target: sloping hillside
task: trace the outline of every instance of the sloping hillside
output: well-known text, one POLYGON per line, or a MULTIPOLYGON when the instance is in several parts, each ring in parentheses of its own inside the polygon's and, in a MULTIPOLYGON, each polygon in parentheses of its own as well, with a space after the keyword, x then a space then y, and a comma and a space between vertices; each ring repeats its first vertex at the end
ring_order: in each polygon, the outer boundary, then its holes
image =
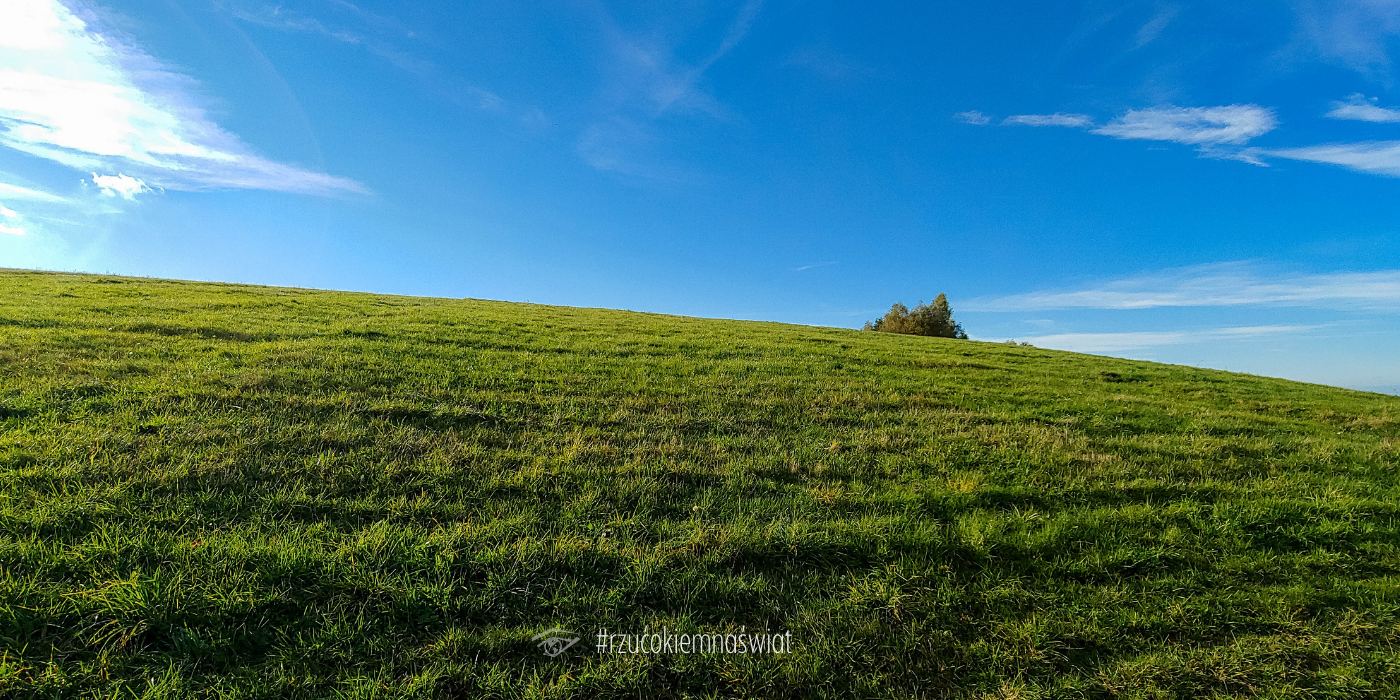
POLYGON ((1228 373, 1001 345, 821 328, 516 304, 10 271, 0 273, 0 694, 11 696, 280 697, 1394 697, 1400 689, 1400 398, 1228 373), (599 653, 596 634, 665 629, 672 633, 790 632, 790 654, 599 653), (556 627, 581 640, 552 659, 531 638, 556 627))

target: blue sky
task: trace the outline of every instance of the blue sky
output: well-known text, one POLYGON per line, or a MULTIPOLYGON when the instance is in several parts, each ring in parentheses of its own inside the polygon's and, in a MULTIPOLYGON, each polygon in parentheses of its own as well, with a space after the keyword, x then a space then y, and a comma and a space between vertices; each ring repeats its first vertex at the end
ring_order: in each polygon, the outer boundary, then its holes
POLYGON ((1236 3, 1140 2, 834 4, 814 2, 347 2, 343 0, 8 0, 0 5, 0 266, 492 299, 857 327, 898 301, 911 305, 945 291, 972 337, 1211 367, 1400 393, 1400 1, 1236 3))

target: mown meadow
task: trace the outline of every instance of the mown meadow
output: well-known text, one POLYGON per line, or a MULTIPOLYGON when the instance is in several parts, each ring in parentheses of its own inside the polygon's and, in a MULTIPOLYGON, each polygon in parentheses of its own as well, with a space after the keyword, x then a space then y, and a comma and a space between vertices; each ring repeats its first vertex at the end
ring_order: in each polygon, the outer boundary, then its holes
POLYGON ((0 275, 0 697, 421 698, 1380 698, 1400 696, 1400 398, 1201 369, 960 340, 587 309, 4 270, 0 275), (788 630, 793 654, 598 654, 595 632, 788 630), (581 642, 552 659, 530 637, 553 626, 578 633, 581 642))

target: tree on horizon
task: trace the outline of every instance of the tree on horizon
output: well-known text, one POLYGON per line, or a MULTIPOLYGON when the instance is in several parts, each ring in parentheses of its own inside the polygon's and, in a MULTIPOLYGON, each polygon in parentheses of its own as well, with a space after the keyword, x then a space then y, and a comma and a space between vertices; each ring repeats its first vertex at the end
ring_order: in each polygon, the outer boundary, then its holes
POLYGON ((961 325, 952 318, 952 311, 945 293, 940 293, 930 305, 922 302, 912 310, 897 301, 885 316, 865 324, 863 330, 948 338, 967 339, 968 337, 961 325))

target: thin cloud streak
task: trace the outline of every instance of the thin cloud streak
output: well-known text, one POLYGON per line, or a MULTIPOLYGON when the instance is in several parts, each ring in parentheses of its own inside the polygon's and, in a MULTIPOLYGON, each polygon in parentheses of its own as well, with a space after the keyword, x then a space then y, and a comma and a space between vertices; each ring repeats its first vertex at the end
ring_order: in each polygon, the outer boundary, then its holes
POLYGON ((1370 141, 1366 142, 1326 144, 1299 148, 1276 149, 1259 151, 1260 155, 1341 166, 1355 171, 1392 177, 1400 177, 1400 141, 1370 141))
POLYGON ((1140 49, 1157 39, 1170 22, 1179 14, 1181 7, 1173 4, 1162 8, 1146 23, 1136 33, 1135 49, 1140 49))
POLYGON ((1325 59, 1340 63, 1355 71, 1369 75, 1387 75, 1392 65, 1388 48, 1390 38, 1400 33, 1400 5, 1390 0, 1364 0, 1360 2, 1318 2, 1314 0, 1295 0, 1290 3, 1298 16, 1301 43, 1325 59))
POLYGON ((826 80, 838 83, 844 83, 858 76, 872 73, 870 68, 841 54, 819 47, 811 47, 792 54, 782 65, 801 68, 826 80))
POLYGON ((1143 309, 1169 307, 1280 306, 1328 308, 1356 308, 1392 311, 1400 309, 1400 270, 1286 276, 1272 279, 1262 278, 1241 264, 1220 264, 1194 267, 1111 281, 1093 288, 1068 291, 1045 291, 965 302, 962 308, 967 311, 992 312, 1011 312, 1065 309, 1143 309))
POLYGON ((1231 327, 1197 331, 1130 332, 1118 333, 1069 333, 1039 336, 1018 339, 1038 347, 1078 352, 1112 352, 1164 346, 1235 340, 1285 334, 1297 334, 1323 327, 1318 325, 1275 325, 1265 326, 1231 327))
MULTIPOLYGON (((1272 109, 1253 104, 1234 104, 1209 107, 1180 107, 1165 105, 1131 110, 1099 127, 1090 115, 1071 113, 1013 115, 1001 121, 1003 126, 1052 126, 1089 129, 1092 133, 1120 139, 1163 141, 1195 146, 1204 157, 1239 160, 1257 165, 1265 165, 1258 157, 1257 149, 1240 148, 1251 140, 1275 129, 1278 121, 1272 109)), ((973 118, 988 119, 979 112, 964 112, 957 115, 970 123, 986 123, 973 118)))
POLYGON ((15 199, 54 203, 64 203, 68 201, 63 197, 46 192, 7 183, 0 182, 0 201, 15 199))
POLYGON ((653 124, 666 115, 705 116, 724 122, 734 119, 730 110, 700 86, 704 73, 742 42, 750 30, 762 7, 762 0, 749 0, 738 11, 715 50, 699 63, 688 66, 674 59, 671 48, 663 43, 631 36, 600 8, 600 21, 611 51, 618 62, 613 72, 612 105, 590 124, 583 128, 575 145, 575 154, 597 170, 662 182, 681 182, 696 179, 688 169, 655 154, 655 145, 664 140, 656 133, 653 124))
POLYGON ((216 5, 236 20, 287 33, 316 35, 361 48, 425 82, 435 91, 454 103, 501 118, 527 133, 538 133, 548 125, 548 118, 537 108, 513 102, 488 89, 465 83, 445 71, 436 63, 416 56, 398 46, 402 40, 416 38, 415 33, 397 19, 368 11, 342 0, 327 0, 326 4, 339 11, 339 18, 333 13, 323 18, 278 5, 238 0, 224 0, 216 5), (350 15, 348 24, 344 21, 346 13, 350 15))
POLYGON ((1368 99, 1359 92, 1348 97, 1346 101, 1332 102, 1333 109, 1324 115, 1328 118, 1343 120, 1353 120, 1377 123, 1389 123, 1400 122, 1400 110, 1380 107, 1375 104, 1375 98, 1368 99))
POLYGON ((1015 115, 1008 117, 1002 121, 1002 125, 1043 126, 1054 126, 1078 128, 1091 126, 1095 123, 1092 118, 1087 115, 1068 113, 1053 113, 1055 114, 1041 115, 1030 114, 1022 115, 1015 115))
POLYGON ((233 2, 217 5, 231 16, 241 21, 282 32, 321 35, 340 42, 360 47, 403 70, 425 77, 433 73, 437 66, 399 48, 392 42, 381 37, 385 34, 411 38, 414 34, 395 20, 365 11, 349 3, 335 2, 330 4, 356 15, 362 28, 352 29, 329 19, 325 20, 278 5, 257 4, 253 5, 233 2))
POLYGON ((739 44, 749 31, 763 4, 763 0, 749 0, 741 9, 739 13, 731 24, 721 44, 712 55, 697 68, 697 72, 702 73, 707 70, 716 62, 739 44))
POLYGON ((954 116, 965 123, 976 125, 985 125, 991 122, 991 117, 977 110, 972 110, 957 113, 954 116))
POLYGON ((642 121, 619 116, 593 123, 584 129, 575 145, 575 154, 596 170, 655 182, 682 183, 695 181, 698 176, 681 165, 645 155, 651 145, 660 140, 642 121))
POLYGON ((704 73, 738 45, 747 34, 762 5, 760 0, 750 0, 740 10, 728 28, 718 47, 706 58, 694 66, 686 66, 675 61, 668 47, 649 45, 626 34, 608 19, 605 28, 612 44, 612 50, 622 61, 621 69, 628 82, 638 86, 657 116, 673 110, 704 112, 716 117, 727 117, 726 109, 697 86, 704 73))
MULTIPOLYGON (((1253 104, 1235 104, 1226 106, 1184 108, 1168 105, 1131 110, 1101 126, 1091 129, 1091 133, 1122 139, 1162 141, 1197 146, 1199 153, 1206 157, 1235 160, 1268 167, 1263 158, 1270 157, 1337 165, 1359 172, 1400 178, 1400 141, 1373 141, 1323 144, 1300 147, 1268 149, 1244 146, 1253 139, 1273 131, 1279 123, 1272 109, 1253 104)), ((1343 102, 1335 102, 1326 117, 1380 123, 1400 122, 1400 110, 1378 107, 1358 92, 1343 102)), ((1048 115, 1014 115, 1002 121, 1002 125, 1093 127, 1093 120, 1087 115, 1057 113, 1048 115)), ((980 112, 965 112, 958 115, 971 123, 980 123, 964 115, 975 115, 984 119, 980 112)))

